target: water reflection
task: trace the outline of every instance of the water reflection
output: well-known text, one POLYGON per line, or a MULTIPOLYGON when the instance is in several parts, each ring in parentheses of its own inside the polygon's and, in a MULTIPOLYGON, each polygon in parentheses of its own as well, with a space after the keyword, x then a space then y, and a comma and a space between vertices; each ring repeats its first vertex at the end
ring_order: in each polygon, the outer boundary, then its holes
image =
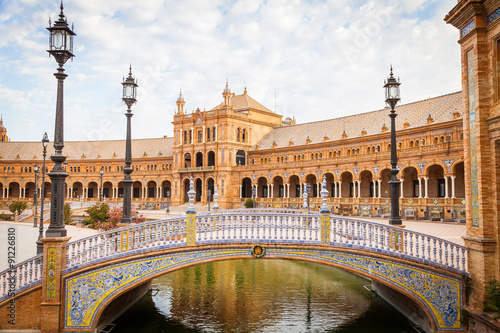
POLYGON ((138 304, 122 316, 117 322, 116 332, 316 332, 401 332, 412 329, 403 317, 362 287, 370 282, 351 274, 328 266, 287 260, 252 260, 233 260, 210 263, 187 268, 159 277, 152 282, 160 289, 157 295, 143 298, 138 304), (390 320, 392 327, 387 324, 390 320))

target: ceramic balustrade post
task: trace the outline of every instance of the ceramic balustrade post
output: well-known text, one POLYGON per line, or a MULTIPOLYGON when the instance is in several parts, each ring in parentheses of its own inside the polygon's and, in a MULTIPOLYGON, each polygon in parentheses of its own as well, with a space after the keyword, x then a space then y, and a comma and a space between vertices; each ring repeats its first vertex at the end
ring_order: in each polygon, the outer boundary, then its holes
POLYGON ((328 205, 326 204, 328 193, 326 181, 326 177, 324 175, 322 183, 322 189, 320 193, 322 199, 321 214, 321 245, 330 245, 330 226, 331 222, 330 217, 330 211, 328 205))
POLYGON ((190 204, 186 213, 187 232, 186 243, 187 246, 192 246, 196 245, 196 212, 194 206, 194 198, 196 194, 194 190, 194 185, 193 178, 191 175, 190 184, 190 190, 188 191, 188 195, 190 204))

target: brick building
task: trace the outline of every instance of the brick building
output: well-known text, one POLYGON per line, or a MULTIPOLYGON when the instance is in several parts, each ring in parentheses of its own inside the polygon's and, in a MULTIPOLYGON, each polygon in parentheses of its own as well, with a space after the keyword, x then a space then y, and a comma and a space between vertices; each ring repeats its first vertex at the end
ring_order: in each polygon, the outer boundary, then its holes
MULTIPOLYGON (((388 215, 390 205, 388 180, 390 176, 390 134, 388 108, 340 118, 301 124, 273 112, 252 98, 246 91, 239 95, 232 93, 226 83, 220 104, 208 110, 197 110, 187 114, 184 109, 185 102, 182 92, 177 100, 178 108, 173 120, 174 137, 132 140, 133 202, 136 207, 163 208, 168 201, 175 206, 186 202, 190 176, 194 178, 197 202, 207 204, 209 191, 214 194, 214 184, 218 185, 219 203, 223 208, 239 208, 255 189, 257 205, 261 207, 302 207, 302 194, 309 184, 311 208, 318 209, 320 205, 319 183, 325 175, 329 192, 328 203, 335 213, 350 215, 388 215)), ((463 107, 462 94, 458 92, 396 107, 399 177, 402 181, 400 203, 402 216, 409 218, 465 218, 465 198, 462 116, 463 107)), ((125 145, 124 140, 65 142, 64 153, 67 157, 66 200, 95 200, 99 197, 100 181, 99 170, 103 168, 103 194, 108 201, 121 201, 125 145)), ((0 192, 3 202, 20 199, 29 201, 35 190, 33 166, 42 162, 42 144, 35 142, 0 142, 0 192)), ((50 190, 50 179, 46 178, 46 192, 50 190)), ((53 163, 48 159, 48 171, 53 163)), ((50 156, 54 147, 48 146, 50 156)))

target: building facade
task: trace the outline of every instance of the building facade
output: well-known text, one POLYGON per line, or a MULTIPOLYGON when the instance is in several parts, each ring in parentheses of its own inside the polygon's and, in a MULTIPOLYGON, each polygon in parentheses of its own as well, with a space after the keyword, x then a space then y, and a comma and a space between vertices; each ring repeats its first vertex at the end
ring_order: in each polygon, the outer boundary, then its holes
POLYGON ((500 194, 500 0, 461 0, 446 16, 445 21, 458 29, 461 49, 462 77, 462 93, 464 137, 463 145, 465 160, 464 164, 466 191, 467 236, 464 237, 466 245, 469 249, 469 269, 472 280, 472 289, 469 305, 475 311, 482 312, 489 281, 493 279, 500 280, 500 239, 499 228, 500 218, 499 214, 500 194))
MULTIPOLYGON (((224 208, 238 208, 255 193, 256 206, 301 208, 303 204, 303 193, 308 188, 310 209, 319 209, 321 203, 319 190, 321 181, 325 176, 329 193, 328 202, 334 213, 349 215, 388 215, 390 206, 389 180, 390 158, 389 108, 335 119, 302 124, 273 112, 248 95, 246 88, 240 96, 231 92, 227 83, 222 93, 222 102, 212 109, 188 113, 184 111, 185 100, 181 93, 177 101, 178 108, 173 120, 174 137, 132 140, 133 202, 138 208, 163 208, 168 204, 181 205, 188 201, 189 179, 193 177, 196 193, 196 201, 205 204, 212 198, 217 183, 219 205, 224 208)), ((407 218, 448 219, 466 219, 465 201, 462 93, 458 92, 396 107, 399 178, 402 182, 400 204, 402 216, 407 218)), ((125 140, 102 141, 65 142, 64 154, 68 156, 67 163, 66 200, 98 200, 101 187, 100 169, 103 168, 102 191, 107 201, 122 201, 125 140)), ((14 200, 30 201, 36 188, 33 167, 42 163, 42 144, 33 142, 0 142, 0 194, 4 203, 14 200)), ((50 179, 46 178, 45 192, 50 191, 50 179)), ((52 163, 48 158, 47 169, 51 171, 52 163)), ((49 145, 49 156, 54 148, 49 145)))

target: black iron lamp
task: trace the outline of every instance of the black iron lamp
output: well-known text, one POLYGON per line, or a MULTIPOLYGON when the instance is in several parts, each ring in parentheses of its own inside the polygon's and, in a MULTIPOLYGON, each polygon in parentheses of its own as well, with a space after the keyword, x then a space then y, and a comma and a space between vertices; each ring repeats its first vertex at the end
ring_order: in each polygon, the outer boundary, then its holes
POLYGON ((64 72, 63 67, 67 60, 74 57, 73 50, 73 38, 76 34, 69 27, 64 15, 62 2, 61 2, 59 18, 52 26, 49 20, 49 27, 46 29, 50 32, 49 41, 49 50, 46 51, 54 57, 59 66, 54 76, 58 79, 54 140, 54 154, 50 157, 54 163, 54 167, 48 174, 51 180, 51 212, 50 223, 46 233, 46 237, 65 237, 67 234, 64 223, 64 194, 65 180, 68 175, 63 166, 66 158, 62 153, 64 145, 64 124, 63 120, 64 114, 63 100, 64 80, 67 76, 64 72))
POLYGON ((132 223, 131 212, 131 188, 133 181, 130 175, 133 170, 131 167, 131 119, 132 115, 131 106, 136 103, 137 89, 138 86, 135 79, 132 75, 131 65, 129 69, 129 74, 127 78, 123 80, 122 84, 123 86, 123 95, 122 99, 128 108, 126 113, 127 121, 126 151, 125 155, 124 180, 122 181, 124 189, 123 200, 123 213, 121 221, 123 223, 132 223))
POLYGON ((395 119, 397 115, 394 108, 400 99, 400 91, 399 87, 401 83, 393 77, 393 71, 391 65, 390 75, 384 85, 386 96, 386 102, 391 108, 389 116, 391 119, 391 171, 390 169, 391 178, 389 182, 391 198, 391 215, 389 221, 390 225, 401 225, 402 221, 399 214, 399 196, 400 180, 396 178, 398 173, 397 164, 396 137, 395 124, 395 119))

